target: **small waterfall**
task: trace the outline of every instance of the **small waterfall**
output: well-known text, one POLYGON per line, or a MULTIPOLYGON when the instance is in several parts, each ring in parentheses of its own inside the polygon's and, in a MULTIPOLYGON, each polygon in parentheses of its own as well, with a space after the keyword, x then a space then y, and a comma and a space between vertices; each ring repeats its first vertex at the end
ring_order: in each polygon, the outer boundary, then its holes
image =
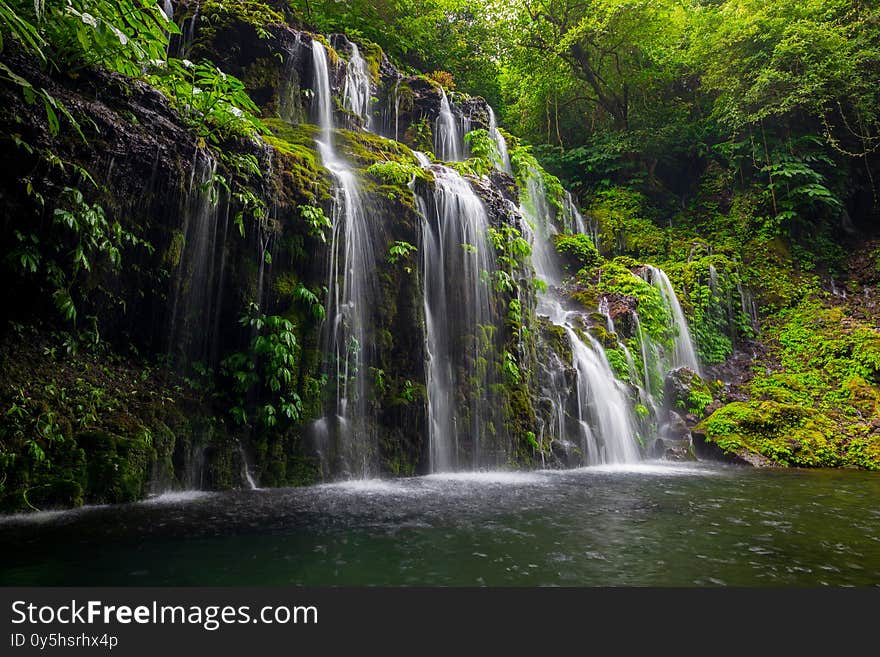
POLYGON ((401 79, 397 79, 388 94, 388 98, 384 104, 383 115, 383 126, 382 130, 384 135, 396 141, 400 141, 400 119, 401 97, 400 89, 401 83, 401 79))
POLYGON ((376 262, 371 236, 370 215, 355 174, 347 162, 337 155, 333 145, 331 99, 327 53, 322 43, 312 41, 315 77, 315 110, 321 130, 321 138, 317 143, 324 167, 329 170, 335 180, 335 195, 333 206, 324 344, 325 352, 335 363, 331 378, 336 384, 335 423, 327 423, 337 438, 337 457, 342 460, 342 467, 353 475, 369 477, 375 443, 367 398, 367 372, 371 345, 367 333, 372 323, 371 311, 378 296, 378 282, 376 278, 376 262))
POLYGON ((495 142, 498 152, 500 160, 500 168, 507 173, 512 174, 512 169, 507 142, 500 132, 498 128, 496 116, 493 108, 489 105, 489 121, 490 119, 489 131, 491 136, 495 142))
POLYGON ((606 318, 606 327, 610 333, 615 333, 615 328, 614 323, 610 313, 610 306, 607 297, 602 297, 598 305, 598 312, 606 318))
POLYGON ((638 313, 634 310, 632 314, 636 331, 636 337, 640 346, 643 368, 643 388, 647 403, 646 406, 654 411, 656 415, 659 410, 659 406, 656 400, 656 395, 663 391, 654 389, 652 381, 656 378, 659 382, 663 380, 663 373, 661 368, 659 352, 656 346, 647 334, 643 331, 638 313))
MULTIPOLYGON (((601 344, 586 333, 576 330, 579 320, 578 313, 565 311, 549 290, 539 294, 538 313, 546 316, 555 325, 563 328, 570 342, 572 353, 572 367, 576 374, 576 419, 580 434, 577 439, 589 464, 632 462, 640 459, 640 452, 635 435, 632 410, 623 385, 614 375, 601 344)), ((536 229, 529 237, 532 247, 532 263, 536 276, 551 285, 558 285, 561 280, 558 256, 552 246, 551 235, 556 232, 543 184, 536 172, 530 171, 522 201, 522 212, 528 223, 535 223, 536 229)), ((549 388, 544 395, 554 406, 558 434, 563 441, 571 439, 565 435, 565 404, 561 390, 565 378, 553 371, 551 363, 549 388)), ((613 331, 613 324, 605 308, 609 329, 613 331)))
POLYGON ((584 234, 589 235, 598 250, 599 244, 598 226, 595 220, 587 222, 578 208, 574 198, 571 193, 565 192, 562 200, 563 210, 562 214, 563 226, 564 231, 568 234, 584 234))
POLYGON ((217 161, 204 151, 196 150, 188 191, 183 204, 183 221, 178 265, 172 293, 171 316, 169 331, 169 353, 177 354, 183 364, 201 361, 207 364, 215 352, 214 345, 217 335, 214 319, 221 308, 224 267, 224 241, 226 226, 220 227, 220 206, 217 189, 213 186, 217 168, 217 161), (224 233, 218 241, 218 230, 224 233))
POLYGON ((441 87, 441 105, 440 112, 434 126, 435 141, 434 146, 436 157, 440 160, 450 162, 461 161, 463 157, 463 150, 455 116, 452 111, 446 92, 441 87))
POLYGON ((552 213, 545 192, 542 178, 538 172, 532 169, 527 173, 525 191, 522 196, 520 210, 528 225, 523 227, 529 234, 525 236, 532 246, 532 263, 537 276, 548 285, 559 285, 562 280, 562 270, 559 264, 559 259, 553 243, 553 236, 557 234, 557 230, 552 221, 552 213))
MULTIPOLYGON (((428 399, 430 466, 433 473, 460 468, 467 441, 472 445, 472 465, 477 468, 483 463, 480 436, 492 413, 487 395, 491 381, 488 369, 483 363, 483 327, 495 324, 491 312, 491 289, 484 276, 495 271, 494 255, 487 240, 489 220, 486 208, 466 180, 453 170, 437 165, 431 168, 435 178, 434 196, 430 200, 418 198, 423 218, 422 239, 425 319, 428 360, 426 364, 428 399)), ((424 166, 428 160, 421 155, 420 160, 424 166)))
POLYGON ((260 490, 250 470, 246 453, 242 444, 239 441, 238 445, 241 462, 242 476, 247 485, 250 490, 260 490))
POLYGON ((587 333, 574 330, 578 320, 578 312, 565 312, 559 302, 545 297, 542 301, 542 310, 555 325, 563 327, 569 339, 572 351, 572 366, 576 372, 577 420, 581 433, 580 442, 589 464, 622 463, 637 461, 641 458, 633 424, 633 414, 623 384, 615 377, 601 345, 587 333))
POLYGON ((346 70, 346 74, 343 92, 343 103, 344 107, 362 119, 364 130, 371 131, 372 118, 370 109, 372 97, 371 77, 367 63, 360 54, 358 46, 351 43, 351 55, 346 70))
POLYGON ((753 330, 757 331, 759 326, 757 306, 753 296, 750 291, 744 288, 738 276, 736 284, 738 294, 740 298, 742 312, 750 317, 750 324, 753 330))
POLYGON ((648 265, 644 268, 643 278, 659 290, 672 318, 672 328, 674 343, 674 358, 672 368, 687 367, 699 374, 701 373, 699 362, 689 328, 681 306, 668 277, 664 271, 656 267, 648 265))
POLYGON ((322 139, 332 151, 332 131, 333 127, 332 104, 328 59, 326 48, 318 40, 312 40, 314 81, 314 98, 312 111, 317 124, 322 130, 322 139))

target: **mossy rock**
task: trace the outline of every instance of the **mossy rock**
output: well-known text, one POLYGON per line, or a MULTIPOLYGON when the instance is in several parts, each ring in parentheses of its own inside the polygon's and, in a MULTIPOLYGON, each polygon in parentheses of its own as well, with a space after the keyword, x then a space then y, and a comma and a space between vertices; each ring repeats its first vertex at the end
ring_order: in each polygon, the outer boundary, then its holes
POLYGON ((669 373, 664 380, 664 402, 667 407, 681 413, 701 415, 706 407, 713 402, 713 393, 709 385, 694 371, 686 367, 681 367, 669 373))
POLYGON ((144 496, 151 469, 152 443, 147 432, 135 438, 125 438, 96 430, 78 435, 76 441, 86 454, 88 483, 85 492, 86 500, 92 503, 118 503, 136 501, 144 496))
POLYGON ((782 466, 815 467, 837 467, 843 462, 840 441, 835 439, 837 427, 831 418, 810 408, 767 401, 759 402, 734 402, 719 409, 696 427, 694 433, 704 436, 705 440, 718 446, 726 454, 739 454, 746 452, 761 455, 782 466))
POLYGON ((367 167, 378 162, 386 162, 391 161, 418 167, 418 162, 409 147, 396 141, 370 133, 356 132, 345 130, 336 130, 337 145, 353 165, 363 167, 367 167))
POLYGON ((595 324, 588 328, 589 334, 594 338, 606 349, 613 349, 617 347, 618 343, 618 339, 616 334, 608 330, 605 325, 595 324))
POLYGON ((292 208, 305 204, 320 205, 332 199, 331 188, 331 176, 321 162, 315 141, 318 135, 318 127, 306 124, 293 125, 278 119, 266 119, 264 123, 272 134, 262 137, 276 152, 275 183, 278 202, 292 208))

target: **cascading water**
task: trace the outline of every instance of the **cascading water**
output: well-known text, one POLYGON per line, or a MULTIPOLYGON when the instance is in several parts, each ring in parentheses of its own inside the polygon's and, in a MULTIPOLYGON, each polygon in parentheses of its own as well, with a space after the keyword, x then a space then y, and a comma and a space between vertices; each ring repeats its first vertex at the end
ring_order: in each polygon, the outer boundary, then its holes
POLYGON ((598 247, 599 242, 598 237, 598 229, 594 221, 588 225, 577 206, 570 192, 565 192, 563 199, 563 211, 562 215, 564 232, 575 234, 586 234, 590 236, 594 244, 598 247))
POLYGON ((439 160, 450 162, 461 161, 463 157, 463 149, 456 120, 445 91, 441 89, 441 101, 440 112, 434 126, 435 141, 434 146, 435 154, 439 160))
POLYGON ((362 119, 364 129, 370 132, 372 120, 370 109, 372 94, 371 78, 367 63, 361 55, 357 45, 351 43, 351 55, 346 70, 346 74, 343 92, 343 106, 362 119))
POLYGON ((489 132, 496 145, 499 156, 501 169, 506 172, 512 174, 512 169, 507 142, 499 130, 495 113, 492 107, 489 105, 489 132))
MULTIPOLYGON (((489 222, 486 208, 466 180, 453 170, 442 166, 433 166, 435 184, 433 197, 429 200, 417 196, 423 218, 422 244, 427 353, 426 371, 428 399, 430 466, 433 473, 460 468, 467 441, 471 446, 471 464, 478 468, 484 461, 480 437, 491 411, 486 393, 491 383, 487 366, 479 364, 484 357, 482 331, 494 323, 491 313, 491 289, 484 277, 495 270, 494 255, 487 241, 489 222)), ((423 155, 418 158, 424 167, 429 163, 423 155)))
POLYGON ((325 352, 335 364, 331 371, 336 388, 334 417, 324 419, 320 427, 327 438, 336 436, 336 455, 342 469, 353 475, 367 477, 371 474, 375 443, 367 398, 367 365, 369 361, 370 341, 367 334, 372 322, 371 313, 378 295, 378 286, 368 210, 356 177, 349 164, 337 155, 334 147, 328 60, 326 50, 322 44, 312 41, 315 78, 315 111, 322 135, 317 143, 324 167, 332 174, 335 182, 324 338, 325 352))
POLYGON ((543 182, 537 171, 529 170, 526 180, 525 194, 521 200, 520 210, 527 224, 524 228, 528 234, 525 236, 532 246, 532 262, 536 275, 549 286, 555 286, 560 284, 562 280, 562 272, 557 254, 553 245, 553 237, 557 232, 552 220, 552 215, 549 203, 546 197, 543 182))
MULTIPOLYGON (((580 434, 577 438, 589 464, 632 462, 640 459, 640 451, 636 440, 631 407, 621 382, 616 379, 601 345, 585 332, 576 330, 579 320, 578 313, 565 311, 549 290, 539 293, 538 313, 546 316, 555 325, 563 328, 570 342, 572 353, 572 366, 576 374, 576 419, 580 434)), ((551 241, 552 234, 556 232, 542 182, 535 171, 530 171, 527 176, 524 197, 522 201, 522 213, 533 229, 527 237, 532 245, 532 263, 536 276, 549 285, 558 285, 561 281, 561 269, 551 241)), ((565 394, 560 390, 565 378, 557 375, 550 367, 548 388, 544 394, 554 407, 553 418, 565 418, 565 394)), ((554 423, 561 439, 571 441, 564 434, 565 421, 557 419, 554 423)))
POLYGON ((689 328, 681 306, 668 277, 662 269, 649 265, 644 268, 643 278, 659 290, 672 319, 672 328, 674 343, 674 357, 671 364, 673 368, 688 367, 699 375, 701 371, 699 362, 689 328))
POLYGON ((177 355, 182 363, 201 362, 208 364, 216 351, 214 347, 217 334, 214 321, 221 305, 224 267, 224 241, 226 226, 220 222, 220 206, 217 189, 213 186, 217 168, 216 160, 201 150, 196 150, 188 191, 183 206, 182 243, 173 292, 169 336, 169 352, 177 355), (224 232, 218 242, 218 230, 224 232))

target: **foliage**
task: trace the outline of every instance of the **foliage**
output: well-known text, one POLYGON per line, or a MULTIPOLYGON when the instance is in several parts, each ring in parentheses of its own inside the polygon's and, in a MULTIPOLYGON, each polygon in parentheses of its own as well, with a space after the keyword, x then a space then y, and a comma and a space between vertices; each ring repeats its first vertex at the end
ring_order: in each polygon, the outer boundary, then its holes
POLYGON ((407 260, 411 254, 419 250, 413 245, 404 241, 394 241, 389 248, 389 253, 387 257, 387 261, 392 264, 396 264, 399 260, 407 260))
POLYGON ((434 71, 427 74, 427 77, 441 86, 448 92, 455 91, 455 83, 453 75, 447 71, 434 71))
POLYGON ((229 380, 232 394, 230 413, 238 424, 253 424, 265 428, 288 425, 298 421, 302 413, 302 402, 295 390, 296 366, 299 348, 292 323, 280 316, 268 316, 261 314, 258 306, 252 303, 247 313, 240 318, 240 325, 252 331, 250 350, 246 353, 241 352, 226 356, 221 366, 224 375, 229 380), (247 402, 255 396, 261 400, 254 405, 247 402))
MULTIPOLYGON (((378 44, 392 57, 420 71, 446 71, 455 80, 457 88, 486 98, 495 105, 500 105, 499 65, 495 56, 501 44, 499 31, 487 11, 487 3, 473 0, 346 0, 291 0, 290 4, 295 16, 300 17, 319 31, 327 33, 343 32, 355 37, 363 37, 378 44)), ((444 75, 439 82, 445 84, 448 80, 444 75)))
POLYGON ((557 235, 555 238, 555 245, 558 253, 576 264, 577 269, 591 267, 596 264, 599 258, 599 254, 590 236, 582 234, 576 234, 574 235, 557 235))
POLYGON ((170 58, 153 67, 149 79, 151 83, 165 92, 178 110, 200 139, 216 146, 233 137, 249 137, 268 132, 257 117, 259 110, 248 95, 242 82, 233 76, 228 75, 209 62, 194 63, 189 61, 170 58))
POLYGON ((47 230, 39 230, 38 225, 32 225, 31 231, 15 229, 14 234, 17 245, 6 257, 7 264, 22 277, 33 281, 50 295, 58 311, 66 321, 76 324, 79 307, 88 306, 90 291, 80 285, 82 277, 87 273, 99 279, 101 274, 121 271, 122 253, 126 247, 142 247, 151 252, 153 247, 123 228, 119 221, 109 220, 100 205, 88 203, 79 189, 64 188, 61 198, 61 204, 53 210, 47 230))
POLYGON ((299 281, 294 291, 294 297, 298 300, 306 304, 313 318, 318 322, 323 321, 326 315, 326 311, 324 306, 321 302, 319 296, 310 290, 299 281))
POLYGON ((644 331, 654 343, 668 348, 672 346, 671 316, 658 289, 634 273, 632 269, 638 265, 629 258, 618 258, 603 262, 596 272, 582 271, 577 278, 583 289, 573 295, 587 307, 594 308, 598 306, 598 300, 603 296, 615 296, 633 299, 644 331))
POLYGON ((212 26, 221 27, 233 21, 241 22, 250 26, 256 31, 259 38, 266 39, 270 37, 270 33, 265 28, 271 24, 281 24, 285 21, 283 15, 261 2, 250 0, 206 0, 199 5, 200 15, 205 22, 212 26))
POLYGON ((312 237, 318 239, 322 242, 326 243, 327 239, 325 230, 332 230, 332 222, 325 214, 322 208, 309 205, 300 205, 298 209, 300 216, 306 223, 308 227, 308 234, 312 237))
POLYGON ((410 183, 415 177, 421 177, 423 173, 421 168, 411 163, 391 160, 374 163, 368 167, 367 173, 375 178, 386 183, 398 186, 404 187, 410 183))

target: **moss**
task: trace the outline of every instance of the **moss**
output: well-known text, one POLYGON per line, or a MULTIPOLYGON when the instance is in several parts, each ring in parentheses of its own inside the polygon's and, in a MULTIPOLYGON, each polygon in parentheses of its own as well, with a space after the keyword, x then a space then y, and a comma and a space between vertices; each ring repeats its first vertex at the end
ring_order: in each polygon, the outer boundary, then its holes
POLYGON ((278 119, 268 119, 263 121, 272 133, 262 138, 275 149, 277 164, 275 176, 279 199, 286 200, 287 205, 295 207, 301 204, 319 205, 331 198, 331 186, 329 174, 321 163, 315 144, 318 129, 310 124, 292 125, 278 119))
POLYGON ((609 331, 607 329, 604 325, 598 324, 589 327, 588 330, 589 334, 595 338, 605 349, 615 349, 618 344, 618 339, 616 334, 609 331))
POLYGON ((366 167, 379 162, 395 162, 403 165, 418 166, 418 162, 410 149, 403 144, 374 134, 355 132, 344 130, 337 130, 337 140, 340 148, 352 164, 361 167, 366 167))
POLYGON ((568 335, 564 327, 550 323, 548 320, 541 320, 541 334, 545 342, 553 352, 555 352, 563 363, 570 363, 572 360, 571 346, 569 342, 568 335))
POLYGON ((87 462, 87 475, 86 500, 93 503, 117 503, 135 501, 144 496, 151 469, 152 443, 148 433, 144 432, 133 438, 126 438, 99 431, 80 434, 75 441, 85 451, 87 462))
POLYGON ((58 478, 49 480, 16 492, 11 500, 6 503, 11 510, 24 509, 30 509, 45 510, 60 509, 83 506, 85 500, 83 488, 80 482, 67 479, 58 478))
POLYGON ((167 248, 162 257, 162 265, 169 270, 175 270, 179 267, 183 249, 185 242, 185 238, 183 232, 179 230, 174 230, 171 235, 171 239, 167 248))
POLYGON ((830 418, 811 409, 766 401, 762 402, 734 402, 719 409, 696 428, 705 433, 707 440, 716 444, 726 453, 735 453, 743 450, 762 455, 783 466, 816 467, 836 467, 842 464, 844 447, 835 439, 836 425, 830 418))

